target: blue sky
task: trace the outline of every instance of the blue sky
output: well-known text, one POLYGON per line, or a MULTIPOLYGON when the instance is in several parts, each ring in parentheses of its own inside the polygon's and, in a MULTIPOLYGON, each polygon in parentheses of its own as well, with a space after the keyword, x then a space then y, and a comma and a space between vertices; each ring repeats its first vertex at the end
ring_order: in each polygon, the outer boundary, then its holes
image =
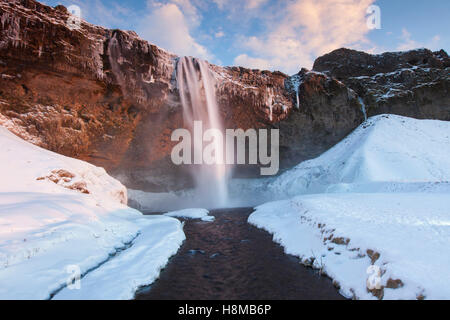
POLYGON ((141 37, 179 55, 190 55, 200 57, 221 65, 241 65, 246 67, 279 70, 289 74, 296 73, 302 67, 311 68, 314 59, 323 54, 340 47, 348 47, 375 53, 425 47, 435 50, 443 48, 448 52, 450 41, 450 1, 446 0, 421 1, 417 0, 239 0, 127 0, 120 1, 107 0, 44 0, 43 3, 54 6, 60 4, 67 6, 74 4, 81 8, 83 20, 110 28, 117 28, 136 31, 141 37), (381 10, 381 29, 368 29, 366 8, 376 4, 381 10))

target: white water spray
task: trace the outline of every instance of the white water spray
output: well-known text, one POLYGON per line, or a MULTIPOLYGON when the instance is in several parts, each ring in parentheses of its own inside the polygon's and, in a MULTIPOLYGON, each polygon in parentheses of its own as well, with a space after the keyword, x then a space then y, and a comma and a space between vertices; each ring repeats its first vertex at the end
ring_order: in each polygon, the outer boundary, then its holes
MULTIPOLYGON (((178 62, 176 73, 177 83, 183 110, 184 126, 192 132, 194 121, 202 121, 203 126, 203 130, 212 129, 216 129, 223 133, 224 129, 223 124, 220 118, 215 86, 216 80, 207 62, 191 57, 181 57, 178 62)), ((217 207, 222 207, 226 205, 228 200, 227 180, 229 175, 225 164, 206 165, 195 165, 191 171, 196 184, 197 196, 204 200, 211 201, 210 205, 217 207)), ((213 142, 217 150, 222 147, 216 139, 213 142)), ((203 150, 195 150, 197 148, 202 147, 194 144, 194 152, 203 152, 203 150)))

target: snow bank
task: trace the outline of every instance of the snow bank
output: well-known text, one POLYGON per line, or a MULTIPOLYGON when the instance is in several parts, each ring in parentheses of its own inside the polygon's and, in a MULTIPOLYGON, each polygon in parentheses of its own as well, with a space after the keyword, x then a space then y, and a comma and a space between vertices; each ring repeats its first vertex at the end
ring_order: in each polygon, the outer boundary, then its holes
POLYGON ((166 216, 182 218, 191 219, 200 219, 203 221, 214 221, 216 217, 212 216, 209 216, 209 211, 205 209, 197 209, 193 208, 191 209, 186 209, 178 211, 171 212, 164 214, 166 216))
POLYGON ((336 194, 299 196, 290 200, 269 203, 256 208, 256 212, 250 216, 249 222, 274 234, 274 240, 284 246, 286 253, 301 257, 304 263, 311 264, 316 268, 321 269, 339 284, 343 295, 365 299, 375 298, 373 294, 367 290, 368 269, 372 262, 371 257, 380 255, 373 264, 379 267, 382 273, 380 285, 385 287, 399 279, 403 283, 402 287, 395 289, 383 288, 384 299, 415 299, 421 296, 431 299, 450 299, 450 278, 447 273, 450 262, 450 194, 336 194))
POLYGON ((62 156, 27 143, 0 126, 0 145, 2 149, 0 156, 0 299, 46 299, 66 286, 67 282, 71 275, 66 267, 75 265, 84 276, 123 249, 154 232, 159 234, 153 245, 161 245, 161 251, 154 256, 148 255, 144 256, 147 266, 148 278, 137 277, 132 284, 123 284, 128 280, 117 279, 117 298, 130 297, 129 292, 141 279, 147 285, 161 266, 174 252, 184 235, 179 221, 165 217, 145 218, 141 213, 126 206, 127 196, 126 188, 102 169, 81 161, 62 156), (162 223, 173 224, 170 228, 159 230, 162 223), (178 238, 172 245, 166 245, 174 236, 174 231, 178 238))
POLYGON ((131 247, 119 253, 112 259, 106 262, 105 264, 86 275, 81 281, 81 286, 80 290, 71 290, 66 288, 55 296, 55 300, 91 299, 89 300, 112 299, 132 299, 137 289, 141 286, 152 284, 158 278, 160 271, 167 263, 168 256, 175 255, 182 243, 185 239, 181 223, 175 219, 159 216, 149 216, 137 221, 141 226, 141 234, 133 243, 131 247))
POLYGON ((398 116, 384 115, 371 118, 340 143, 318 158, 304 162, 267 183, 264 192, 287 197, 298 196, 291 199, 268 203, 261 206, 249 217, 249 222, 274 234, 274 240, 284 246, 286 252, 301 257, 303 262, 326 272, 340 287, 344 296, 368 299, 374 298, 395 299, 450 299, 450 278, 447 273, 450 260, 450 158, 450 122, 412 119, 398 116))

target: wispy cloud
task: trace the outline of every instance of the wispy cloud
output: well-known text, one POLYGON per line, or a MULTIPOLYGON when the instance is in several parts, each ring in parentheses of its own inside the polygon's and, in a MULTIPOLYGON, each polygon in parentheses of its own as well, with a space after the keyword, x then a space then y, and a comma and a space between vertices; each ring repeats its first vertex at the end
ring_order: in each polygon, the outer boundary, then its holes
POLYGON ((251 69, 255 69, 266 70, 270 69, 271 66, 268 60, 258 58, 250 57, 246 54, 241 54, 234 59, 235 64, 240 66, 244 66, 251 69))
POLYGON ((441 39, 442 38, 438 35, 433 36, 430 40, 424 43, 419 42, 413 39, 412 35, 405 27, 404 29, 403 27, 401 36, 399 37, 400 41, 400 43, 397 48, 397 50, 401 51, 405 51, 413 49, 422 48, 426 47, 432 50, 436 50, 440 49, 439 47, 441 39))
POLYGON ((234 0, 212 0, 218 7, 220 10, 227 9, 229 10, 231 7, 235 8, 243 6, 244 7, 248 9, 254 9, 260 7, 270 1, 268 0, 242 0, 238 1, 234 0))
POLYGON ((234 60, 235 65, 245 61, 257 61, 261 64, 268 65, 270 69, 277 69, 292 73, 297 72, 302 65, 311 67, 315 57, 340 47, 345 46, 360 47, 368 43, 366 35, 370 31, 367 27, 365 13, 368 6, 372 4, 375 0, 325 0, 321 1, 307 0, 297 0, 289 2, 275 17, 266 14, 265 18, 269 31, 259 36, 252 36, 243 38, 240 45, 250 51, 251 55, 240 55, 234 60))
POLYGON ((268 2, 268 0, 246 0, 245 3, 246 7, 249 9, 254 9, 259 7, 268 2))
POLYGON ((219 31, 215 33, 215 37, 217 38, 221 38, 225 36, 225 33, 223 31, 219 31))

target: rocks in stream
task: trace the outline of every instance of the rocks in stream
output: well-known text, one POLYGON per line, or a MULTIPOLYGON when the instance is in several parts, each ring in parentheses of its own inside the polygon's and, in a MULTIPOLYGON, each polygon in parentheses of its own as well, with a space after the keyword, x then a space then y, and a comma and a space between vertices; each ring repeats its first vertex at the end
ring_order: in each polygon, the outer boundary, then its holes
MULTIPOLYGON (((0 1, 0 123, 26 140, 55 152, 85 160, 105 168, 130 188, 159 192, 186 188, 192 184, 191 177, 183 168, 173 165, 169 155, 175 143, 170 140, 173 130, 183 127, 182 114, 175 76, 177 56, 141 39, 133 31, 111 30, 83 22, 79 29, 71 30, 67 25, 69 14, 63 6, 52 8, 32 0, 0 1)), ((364 120, 361 101, 366 105, 369 116, 381 113, 394 113, 412 117, 450 120, 450 102, 448 97, 449 71, 449 59, 446 51, 432 52, 425 49, 406 52, 374 55, 347 49, 339 49, 317 59, 311 72, 305 69, 290 77, 284 73, 248 69, 240 67, 224 67, 209 65, 217 81, 216 92, 221 116, 227 128, 280 128, 280 146, 281 168, 287 168, 300 162, 317 156, 341 140, 364 120)), ((256 166, 238 166, 235 175, 256 177, 260 169, 256 166)))

